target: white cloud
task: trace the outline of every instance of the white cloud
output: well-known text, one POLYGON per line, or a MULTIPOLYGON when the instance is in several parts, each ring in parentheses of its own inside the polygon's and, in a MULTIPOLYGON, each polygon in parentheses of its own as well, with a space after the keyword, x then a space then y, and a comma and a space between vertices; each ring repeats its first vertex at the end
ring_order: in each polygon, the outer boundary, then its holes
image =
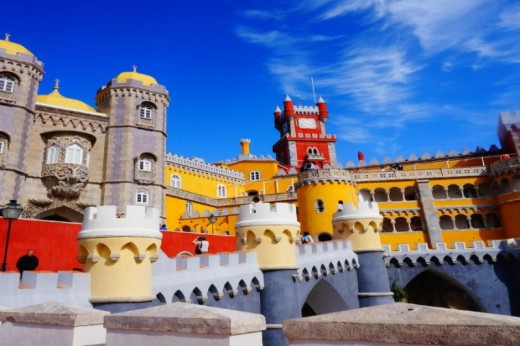
POLYGON ((508 8, 501 12, 499 17, 500 19, 499 26, 500 26, 509 30, 520 30, 520 5, 515 5, 517 6, 512 6, 508 8))

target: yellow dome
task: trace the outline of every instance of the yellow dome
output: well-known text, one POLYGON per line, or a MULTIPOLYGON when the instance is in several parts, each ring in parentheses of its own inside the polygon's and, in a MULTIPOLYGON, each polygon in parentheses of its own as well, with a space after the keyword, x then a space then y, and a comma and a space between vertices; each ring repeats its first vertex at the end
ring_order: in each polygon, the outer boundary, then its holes
POLYGON ((136 70, 136 69, 135 65, 133 71, 129 72, 123 72, 119 74, 116 78, 119 82, 124 83, 129 80, 134 80, 141 81, 145 86, 149 86, 156 85, 158 84, 156 80, 152 77, 151 76, 139 73, 136 70))
POLYGON ((96 110, 82 101, 65 97, 60 94, 58 90, 59 90, 59 80, 56 80, 56 85, 55 83, 54 89, 50 94, 46 95, 37 95, 36 102, 43 103, 56 106, 63 107, 71 109, 92 112, 96 112, 96 110))
POLYGON ((4 40, 0 40, 0 49, 4 49, 8 54, 15 55, 19 53, 21 53, 33 56, 33 54, 27 49, 21 45, 10 41, 9 38, 9 34, 6 34, 5 38, 4 40))

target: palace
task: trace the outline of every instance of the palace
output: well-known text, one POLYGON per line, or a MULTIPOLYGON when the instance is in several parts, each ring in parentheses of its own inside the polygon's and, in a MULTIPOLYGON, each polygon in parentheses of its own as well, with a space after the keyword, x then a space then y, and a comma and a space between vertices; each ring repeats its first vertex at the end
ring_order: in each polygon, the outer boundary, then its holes
POLYGON ((287 95, 282 108, 276 106, 273 117, 279 137, 272 149, 275 157, 252 155, 250 139, 240 139, 241 151, 235 158, 210 164, 199 158, 187 158, 165 152, 166 131, 165 121, 169 100, 168 91, 152 77, 133 70, 120 73, 96 91, 96 110, 81 101, 63 96, 58 81, 50 94, 39 94, 39 84, 43 75, 43 64, 29 50, 7 38, 0 42, 0 175, 4 187, 0 192, 0 200, 16 199, 23 206, 25 218, 81 222, 86 206, 115 205, 122 216, 125 205, 132 204, 155 207, 161 211, 161 218, 171 231, 198 232, 234 235, 240 208, 258 196, 263 203, 285 202, 295 205, 302 232, 306 231, 320 241, 333 240, 332 218, 340 201, 357 205, 360 196, 367 200, 377 202, 383 219, 381 242, 395 250, 399 244, 407 244, 414 250, 417 243, 427 243, 432 248, 444 241, 450 248, 457 241, 470 246, 475 242, 519 237, 520 231, 516 226, 520 221, 518 211, 520 192, 518 151, 520 147, 520 112, 501 112, 498 118, 498 135, 501 147, 478 148, 461 152, 437 153, 366 162, 361 151, 357 161, 341 166, 335 150, 336 137, 325 129, 329 115, 326 103, 321 97, 314 106, 296 105, 287 95))
MULTIPOLYGON (((187 311, 199 321, 193 329, 203 340, 216 340, 214 331, 197 316, 238 312, 237 321, 257 320, 256 326, 228 337, 246 345, 244 333, 251 332, 258 345, 289 345, 291 336, 286 324, 303 317, 386 305, 384 309, 369 310, 370 321, 383 311, 387 320, 395 321, 395 311, 423 309, 414 305, 401 307, 393 302, 399 292, 420 304, 514 316, 520 316, 518 289, 520 266, 520 202, 520 112, 500 112, 498 119, 498 136, 501 146, 404 157, 366 162, 363 153, 343 168, 335 152, 336 137, 325 130, 329 115, 326 102, 321 97, 314 106, 295 105, 288 95, 272 116, 279 138, 272 147, 275 157, 252 155, 250 139, 240 139, 241 151, 237 158, 210 164, 199 158, 187 158, 165 152, 168 91, 152 77, 133 70, 120 73, 96 91, 96 108, 61 94, 58 80, 50 94, 38 94, 44 66, 28 49, 7 39, 0 41, 0 176, 3 185, 0 200, 16 200, 24 207, 17 240, 25 246, 30 222, 51 224, 52 231, 35 235, 59 262, 58 272, 43 271, 0 272, 0 342, 12 344, 23 331, 31 344, 58 338, 59 327, 31 326, 27 334, 26 323, 50 324, 63 313, 97 314, 87 327, 99 335, 94 343, 92 333, 77 331, 91 344, 128 345, 124 334, 152 341, 151 330, 120 332, 130 324, 125 319, 141 316, 143 322, 173 318, 165 330, 158 327, 159 337, 179 329, 185 341, 187 311), (199 233, 237 243, 235 250, 193 257, 187 250, 170 259, 165 252, 170 236, 195 238, 199 233), (74 240, 75 246, 52 247, 48 244, 61 233, 74 240), (300 235, 308 231, 317 242, 302 245, 300 235), (77 224, 34 220, 82 222, 81 232, 77 224), (83 268, 69 269, 77 259, 83 268), (112 313, 105 320, 98 310, 112 313), (46 318, 33 318, 43 312, 46 318), (173 321, 178 314, 183 322, 173 321), (167 230, 158 229, 165 222, 167 230)), ((334 337, 329 325, 326 331, 312 337, 318 345, 322 337, 334 337)), ((511 330, 518 334, 519 322, 502 318, 512 322, 511 330)), ((439 332, 437 321, 429 322, 434 334, 439 332)), ((439 316, 454 315, 450 310, 436 311, 439 316)), ((471 330, 481 330, 480 320, 471 330)), ((11 218, 5 235, 8 243, 11 218)), ((493 328, 497 316, 487 322, 493 328)), ((333 313, 328 320, 338 322, 333 313)))

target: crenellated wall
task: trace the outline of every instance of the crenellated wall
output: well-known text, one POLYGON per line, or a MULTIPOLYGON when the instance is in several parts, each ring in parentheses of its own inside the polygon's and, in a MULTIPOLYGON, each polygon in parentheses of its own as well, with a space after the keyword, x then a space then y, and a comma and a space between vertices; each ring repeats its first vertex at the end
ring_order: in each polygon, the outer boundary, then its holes
POLYGON ((90 274, 79 272, 39 272, 25 271, 21 282, 19 273, 0 273, 0 306, 5 307, 14 308, 54 301, 72 305, 87 307, 93 307, 89 301, 90 293, 90 274))

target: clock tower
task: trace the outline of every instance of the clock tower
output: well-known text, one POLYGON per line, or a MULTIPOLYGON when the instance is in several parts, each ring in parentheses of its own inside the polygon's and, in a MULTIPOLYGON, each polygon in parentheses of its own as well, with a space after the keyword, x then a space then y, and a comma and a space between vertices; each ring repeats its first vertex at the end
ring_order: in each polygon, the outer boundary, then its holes
POLYGON ((338 167, 335 148, 336 136, 332 135, 326 133, 325 124, 328 119, 328 113, 327 106, 324 100, 320 97, 315 106, 310 106, 294 105, 293 101, 286 95, 283 112, 278 106, 274 113, 274 118, 275 128, 280 132, 280 137, 273 147, 273 151, 276 155, 276 159, 280 164, 295 168, 299 170, 304 163, 308 161, 312 163, 318 168, 331 168, 338 167))

